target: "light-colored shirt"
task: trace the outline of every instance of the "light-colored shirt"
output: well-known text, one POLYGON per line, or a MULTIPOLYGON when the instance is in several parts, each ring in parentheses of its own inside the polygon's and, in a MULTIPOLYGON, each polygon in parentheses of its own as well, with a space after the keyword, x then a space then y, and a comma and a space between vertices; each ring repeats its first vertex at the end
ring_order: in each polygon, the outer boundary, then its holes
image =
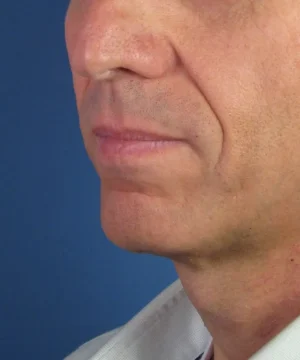
MULTIPOLYGON (((97 337, 81 346, 71 354, 64 360, 197 360, 210 360, 213 355, 213 339, 204 324, 200 316, 188 298, 179 279, 178 279, 160 294, 132 319, 125 325, 97 337)), ((254 355, 248 360, 300 360, 300 316, 254 355)))

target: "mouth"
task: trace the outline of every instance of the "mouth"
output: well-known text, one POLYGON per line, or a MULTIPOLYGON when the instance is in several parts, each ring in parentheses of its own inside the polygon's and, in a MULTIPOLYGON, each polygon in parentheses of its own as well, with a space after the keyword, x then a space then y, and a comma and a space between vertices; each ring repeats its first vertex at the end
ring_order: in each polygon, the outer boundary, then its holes
POLYGON ((137 130, 127 130, 117 131, 110 129, 99 128, 93 131, 96 136, 97 145, 99 156, 101 162, 110 162, 119 161, 123 158, 130 159, 140 158, 146 156, 161 155, 166 151, 177 146, 182 143, 182 140, 177 139, 162 135, 145 132, 137 130))

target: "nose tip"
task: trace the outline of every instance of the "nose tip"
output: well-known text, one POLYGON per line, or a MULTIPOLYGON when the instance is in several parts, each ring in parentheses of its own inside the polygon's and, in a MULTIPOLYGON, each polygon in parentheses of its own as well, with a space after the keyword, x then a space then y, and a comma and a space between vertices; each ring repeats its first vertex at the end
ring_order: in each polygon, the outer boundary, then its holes
POLYGON ((133 16, 127 17, 123 14, 114 10, 113 5, 110 7, 102 6, 108 2, 99 2, 97 10, 93 5, 93 12, 87 11, 79 22, 76 14, 76 24, 70 17, 71 26, 76 28, 74 39, 74 45, 69 53, 72 71, 82 76, 98 80, 111 79, 118 74, 120 69, 125 69, 148 78, 157 77, 161 76, 173 66, 175 57, 172 48, 165 39, 153 32, 146 31, 138 20, 134 20, 133 16))

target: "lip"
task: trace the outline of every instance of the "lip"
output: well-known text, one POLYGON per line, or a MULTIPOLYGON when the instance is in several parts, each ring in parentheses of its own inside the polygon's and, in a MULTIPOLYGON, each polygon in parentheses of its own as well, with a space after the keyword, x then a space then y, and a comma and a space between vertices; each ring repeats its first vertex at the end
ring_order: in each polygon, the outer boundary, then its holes
POLYGON ((146 156, 163 154, 162 153, 167 150, 182 143, 182 139, 177 139, 169 136, 147 132, 135 129, 115 129, 104 127, 93 129, 94 136, 96 136, 100 161, 103 162, 112 162, 121 160, 123 158, 138 158, 146 156))
POLYGON ((162 141, 177 141, 181 140, 176 138, 165 135, 149 132, 137 129, 131 129, 127 128, 121 129, 106 127, 98 127, 93 129, 93 133, 100 138, 109 138, 118 140, 131 141, 157 141, 161 140, 162 141))

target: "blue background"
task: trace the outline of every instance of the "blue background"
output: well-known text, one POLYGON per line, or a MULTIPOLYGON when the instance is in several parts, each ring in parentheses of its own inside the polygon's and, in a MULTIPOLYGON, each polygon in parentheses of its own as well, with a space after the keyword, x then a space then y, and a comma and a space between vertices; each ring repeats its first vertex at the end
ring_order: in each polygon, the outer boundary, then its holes
POLYGON ((178 277, 170 261, 152 256, 131 254, 116 247, 103 236, 99 221, 99 180, 84 150, 79 129, 71 78, 64 40, 64 18, 68 2, 64 0, 27 0, 26 2, 1 1, 0 10, 0 162, 0 275, 0 359, 48 360, 61 359, 84 342, 127 321, 157 294, 178 277))

